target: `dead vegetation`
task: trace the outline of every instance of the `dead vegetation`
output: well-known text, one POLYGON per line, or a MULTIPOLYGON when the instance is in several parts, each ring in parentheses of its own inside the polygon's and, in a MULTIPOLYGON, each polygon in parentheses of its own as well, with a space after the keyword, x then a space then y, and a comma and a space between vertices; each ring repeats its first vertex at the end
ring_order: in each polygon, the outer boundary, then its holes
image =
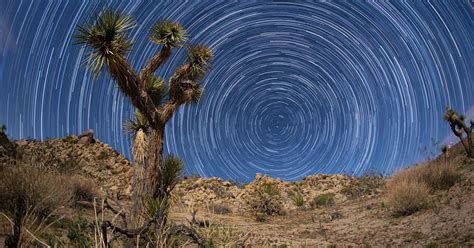
POLYGON ((387 183, 387 192, 386 196, 387 202, 391 208, 394 215, 398 216, 403 215, 409 215, 427 206, 429 199, 430 192, 451 187, 459 178, 459 172, 456 166, 452 163, 439 161, 431 161, 426 163, 402 170, 396 173, 387 183))
POLYGON ((40 238, 48 229, 54 223, 63 218, 58 211, 71 203, 72 195, 67 181, 58 173, 43 167, 37 167, 29 165, 18 165, 14 167, 3 167, 1 170, 2 176, 0 182, 0 210, 3 216, 11 225, 11 233, 7 235, 5 243, 7 247, 18 245, 18 247, 29 246, 36 242, 44 243, 40 238))

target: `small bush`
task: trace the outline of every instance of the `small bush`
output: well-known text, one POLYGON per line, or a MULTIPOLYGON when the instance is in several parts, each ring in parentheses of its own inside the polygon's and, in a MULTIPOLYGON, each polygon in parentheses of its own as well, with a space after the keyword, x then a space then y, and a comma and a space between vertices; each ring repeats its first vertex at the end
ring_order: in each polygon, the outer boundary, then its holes
POLYGON ((92 180, 88 179, 78 176, 74 176, 70 178, 71 185, 70 183, 70 185, 73 196, 74 201, 76 202, 81 201, 85 201, 92 202, 94 199, 99 197, 99 194, 96 188, 95 184, 92 180))
POLYGON ((304 204, 304 197, 300 190, 297 190, 289 195, 290 199, 291 199, 295 206, 300 207, 302 207, 304 204))
POLYGON ((314 197, 310 204, 313 209, 316 208, 318 208, 324 206, 331 206, 335 204, 334 195, 335 194, 328 193, 324 194, 318 195, 314 197))
POLYGON ((387 187, 387 204, 391 207, 392 213, 396 216, 404 216, 412 214, 426 207, 428 200, 429 194, 429 190, 427 185, 423 182, 409 178, 402 177, 403 174, 397 174, 388 182, 387 187))
POLYGON ((263 215, 272 216, 270 215, 280 214, 282 210, 282 206, 281 191, 279 187, 275 183, 269 182, 264 182, 256 187, 253 191, 250 192, 250 196, 247 202, 249 206, 258 219, 258 216, 263 215))
POLYGON ((209 209, 212 213, 217 214, 223 215, 231 213, 231 211, 229 207, 223 204, 211 204, 209 207, 209 209))

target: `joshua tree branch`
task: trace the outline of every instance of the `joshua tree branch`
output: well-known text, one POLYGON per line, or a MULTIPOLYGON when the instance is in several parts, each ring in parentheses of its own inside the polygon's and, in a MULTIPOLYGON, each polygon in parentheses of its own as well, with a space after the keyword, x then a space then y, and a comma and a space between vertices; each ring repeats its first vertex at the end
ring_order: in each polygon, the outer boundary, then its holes
POLYGON ((175 233, 181 234, 189 237, 193 239, 198 245, 203 246, 206 244, 206 240, 194 229, 181 224, 182 225, 176 225, 174 228, 175 233))
POLYGON ((160 121, 163 123, 166 123, 173 115, 182 103, 176 100, 170 100, 163 105, 161 109, 160 121))
POLYGON ((124 58, 119 55, 115 55, 112 59, 116 62, 114 63, 109 63, 109 70, 112 76, 116 81, 119 87, 124 94, 128 96, 133 105, 145 116, 152 126, 157 126, 159 119, 157 109, 151 98, 144 89, 143 84, 132 68, 124 58))
POLYGON ((171 47, 169 46, 163 46, 161 50, 150 59, 145 67, 141 70, 140 74, 140 78, 142 82, 143 84, 147 78, 153 73, 168 59, 171 54, 171 47))

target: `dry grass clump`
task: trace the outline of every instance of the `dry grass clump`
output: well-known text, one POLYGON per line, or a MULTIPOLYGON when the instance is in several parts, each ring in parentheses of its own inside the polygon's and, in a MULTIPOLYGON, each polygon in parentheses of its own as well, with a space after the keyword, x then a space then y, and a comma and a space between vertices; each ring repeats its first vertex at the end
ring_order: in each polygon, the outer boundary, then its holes
POLYGON ((429 187, 432 190, 446 189, 451 187, 459 179, 460 175, 457 167, 454 163, 437 161, 433 162, 427 164, 415 167, 415 168, 422 179, 429 187))
POLYGON ((92 180, 79 176, 73 176, 69 178, 70 182, 70 186, 73 196, 74 201, 76 202, 83 201, 92 202, 95 198, 99 198, 100 195, 95 184, 92 180))
POLYGON ((72 196, 71 192, 67 186, 67 181, 57 173, 49 170, 43 167, 39 167, 27 165, 18 165, 14 167, 6 167, 1 170, 2 177, 0 179, 0 209, 2 216, 12 224, 13 230, 12 234, 8 235, 6 243, 13 244, 17 244, 22 247, 31 245, 33 241, 41 243, 43 242, 37 238, 42 234, 56 221, 61 218, 58 214, 58 210, 70 203, 72 196))
POLYGON ((426 207, 428 200, 429 195, 429 191, 428 187, 425 183, 421 181, 403 177, 397 175, 388 182, 387 187, 388 191, 386 196, 388 205, 390 204, 393 215, 398 216, 403 216, 412 214, 426 207))
POLYGON ((409 215, 425 207, 428 201, 429 193, 441 189, 446 189, 452 186, 458 179, 460 175, 456 167, 453 163, 437 161, 433 161, 402 170, 397 173, 391 178, 387 184, 387 202, 391 207, 394 215, 409 215))

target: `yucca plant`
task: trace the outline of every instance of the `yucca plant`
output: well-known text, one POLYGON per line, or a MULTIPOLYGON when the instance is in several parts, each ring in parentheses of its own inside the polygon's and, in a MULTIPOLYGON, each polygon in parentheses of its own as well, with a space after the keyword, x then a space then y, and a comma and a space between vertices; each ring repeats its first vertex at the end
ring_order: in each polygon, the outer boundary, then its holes
MULTIPOLYGON (((115 81, 122 93, 128 97, 137 111, 133 119, 128 122, 127 127, 134 141, 133 150, 135 163, 132 184, 132 218, 140 216, 145 210, 145 202, 153 199, 165 202, 182 167, 182 162, 174 157, 163 158, 162 154, 163 150, 164 130, 167 123, 180 106, 190 103, 195 103, 200 99, 203 90, 200 81, 210 68, 210 61, 213 56, 212 50, 204 45, 188 45, 188 58, 170 77, 168 82, 153 74, 170 56, 173 48, 183 46, 187 38, 186 30, 182 27, 180 23, 162 19, 156 22, 150 29, 149 39, 154 43, 161 46, 160 50, 143 66, 138 74, 127 61, 127 55, 133 45, 133 41, 128 35, 128 31, 136 26, 131 17, 117 11, 106 9, 94 20, 83 26, 78 26, 75 38, 77 43, 88 47, 89 51, 85 61, 95 77, 99 76, 102 71, 106 71, 115 81)), ((163 219, 163 215, 157 218, 163 219)))

